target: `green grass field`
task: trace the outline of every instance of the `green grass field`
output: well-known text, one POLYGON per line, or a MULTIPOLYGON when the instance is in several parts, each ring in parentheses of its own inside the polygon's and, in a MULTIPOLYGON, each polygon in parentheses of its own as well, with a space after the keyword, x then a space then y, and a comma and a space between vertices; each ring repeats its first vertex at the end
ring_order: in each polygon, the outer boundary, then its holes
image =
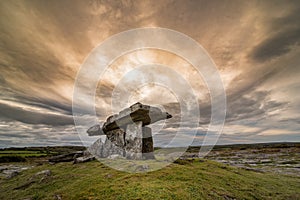
POLYGON ((299 178, 288 176, 269 173, 260 173, 246 170, 206 160, 196 160, 192 162, 175 163, 155 172, 133 174, 119 171, 110 168, 97 161, 73 165, 72 163, 61 163, 54 165, 44 164, 22 172, 21 174, 11 179, 0 179, 0 199, 72 199, 162 199, 300 199, 300 182, 299 178), (44 177, 33 175, 45 169, 51 170, 51 175, 44 177))
POLYGON ((0 157, 7 156, 15 156, 28 157, 32 157, 47 156, 47 154, 42 152, 36 151, 0 151, 0 157))
POLYGON ((56 146, 58 147, 52 146, 54 147, 30 147, 16 148, 0 149, 0 163, 15 162, 23 162, 27 160, 34 160, 43 157, 48 157, 62 154, 66 154, 71 152, 84 150, 86 148, 79 146, 65 146, 67 147, 60 146, 56 146))

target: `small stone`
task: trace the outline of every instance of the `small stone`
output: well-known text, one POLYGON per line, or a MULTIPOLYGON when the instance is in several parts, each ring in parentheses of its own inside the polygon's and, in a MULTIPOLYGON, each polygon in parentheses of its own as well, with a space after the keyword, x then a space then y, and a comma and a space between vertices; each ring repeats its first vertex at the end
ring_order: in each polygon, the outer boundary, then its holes
POLYGON ((19 173, 19 171, 17 170, 4 170, 3 173, 7 175, 6 178, 9 179, 10 179, 18 175, 19 173))
POLYGON ((57 200, 62 200, 62 199, 61 195, 56 194, 55 196, 54 194, 54 199, 57 200))
POLYGON ((107 174, 106 173, 105 178, 112 178, 114 176, 111 174, 107 174))
POLYGON ((39 172, 38 172, 34 175, 36 176, 40 176, 41 175, 46 176, 50 176, 51 175, 51 171, 49 170, 44 170, 39 172))
POLYGON ((135 170, 135 171, 139 172, 143 172, 148 170, 149 168, 149 166, 147 165, 138 165, 135 170))
POLYGON ((90 161, 95 160, 95 157, 93 156, 85 156, 83 157, 79 157, 75 158, 73 163, 76 164, 78 163, 82 163, 90 161))

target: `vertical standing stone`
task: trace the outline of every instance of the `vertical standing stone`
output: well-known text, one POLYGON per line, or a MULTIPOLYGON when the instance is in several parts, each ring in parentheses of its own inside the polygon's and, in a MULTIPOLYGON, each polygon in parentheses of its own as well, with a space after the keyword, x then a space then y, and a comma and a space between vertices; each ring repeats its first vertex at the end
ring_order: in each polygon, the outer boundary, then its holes
POLYGON ((106 139, 106 140, 103 146, 102 151, 102 157, 108 157, 112 155, 117 155, 124 156, 125 153, 123 148, 115 145, 115 143, 110 141, 111 140, 106 139))
POLYGON ((125 140, 125 146, 126 154, 126 158, 133 159, 142 159, 142 149, 143 145, 142 140, 143 140, 142 127, 142 122, 140 121, 138 122, 137 122, 130 124, 127 125, 125 140))
POLYGON ((97 157, 103 157, 102 151, 103 152, 104 143, 103 143, 101 138, 100 138, 94 142, 88 149, 89 152, 93 155, 97 157))
POLYGON ((114 143, 116 146, 120 147, 124 147, 125 145, 125 133, 123 129, 117 129, 115 130, 109 131, 106 133, 107 139, 114 143))
POLYGON ((125 154, 124 147, 125 143, 124 139, 125 133, 122 129, 118 129, 107 132, 106 137, 107 135, 107 137, 104 143, 101 139, 100 137, 94 144, 90 146, 89 151, 94 155, 101 158, 106 157, 108 157, 112 155, 117 155, 124 156, 125 154))
POLYGON ((143 143, 142 148, 143 158, 148 159, 155 159, 154 155, 153 151, 154 153, 153 141, 151 128, 147 127, 142 127, 142 132, 143 136, 142 143, 143 143))

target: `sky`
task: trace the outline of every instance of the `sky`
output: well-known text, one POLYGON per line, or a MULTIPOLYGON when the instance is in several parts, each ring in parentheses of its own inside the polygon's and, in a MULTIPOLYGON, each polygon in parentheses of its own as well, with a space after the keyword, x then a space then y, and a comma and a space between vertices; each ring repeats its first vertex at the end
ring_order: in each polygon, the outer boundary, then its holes
MULTIPOLYGON (((222 80, 226 93, 227 105, 225 125, 217 144, 276 142, 300 142, 300 116, 300 1, 219 1, 181 0, 141 1, 96 1, 56 0, 52 1, 28 0, 0 1, 0 148, 15 146, 78 145, 82 144, 75 127, 72 112, 73 91, 78 71, 92 50, 112 35, 131 29, 147 27, 160 27, 174 30, 183 33, 198 42, 206 51, 214 62, 222 80)), ((176 96, 167 88, 154 84, 150 84, 134 88, 136 80, 142 78, 138 71, 128 74, 142 64, 159 63, 176 71, 194 88, 201 116, 199 122, 198 133, 193 139, 193 145, 200 145, 210 121, 211 113, 210 94, 203 78, 196 73, 194 68, 183 59, 169 52, 156 49, 145 49, 135 51, 119 57, 108 67, 97 86, 95 105, 99 122, 103 123, 107 116, 137 101, 153 105, 158 105, 173 115, 173 119, 157 124, 162 133, 154 137, 156 147, 163 145, 173 138, 179 125, 180 109, 176 96), (131 87, 129 98, 115 102, 115 107, 111 108, 113 94, 120 81, 126 81, 122 88, 131 87)), ((178 85, 177 89, 184 95, 185 89, 176 78, 168 74, 161 73, 158 64, 154 74, 148 74, 154 79, 161 78, 178 85)), ((83 101, 79 108, 88 120, 89 114, 83 101)), ((187 134, 192 127, 184 126, 187 134)), ((94 136, 91 140, 98 139, 94 136)))

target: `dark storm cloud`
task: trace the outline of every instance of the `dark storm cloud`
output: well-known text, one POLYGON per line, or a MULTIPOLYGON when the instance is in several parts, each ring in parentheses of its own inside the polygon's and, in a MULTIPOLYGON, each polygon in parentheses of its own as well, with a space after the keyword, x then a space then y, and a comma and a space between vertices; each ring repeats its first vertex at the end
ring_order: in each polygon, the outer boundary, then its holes
POLYGON ((32 111, 24 110, 24 109, 6 105, 0 103, 0 112, 1 118, 2 118, 10 120, 16 120, 24 123, 33 124, 44 124, 56 126, 63 125, 69 125, 74 123, 72 115, 53 114, 49 113, 41 113, 32 111))
POLYGON ((43 146, 56 145, 54 146, 63 145, 82 145, 78 136, 74 129, 74 125, 68 125, 64 126, 54 127, 51 125, 45 125, 41 124, 33 125, 20 122, 0 122, 0 148, 10 147, 13 146, 18 147, 31 145, 32 146, 43 146))
POLYGON ((231 99, 230 96, 228 100, 227 111, 227 115, 226 120, 227 122, 248 119, 260 120, 265 117, 269 113, 277 109, 281 109, 288 104, 286 103, 288 102, 278 102, 269 99, 270 92, 266 91, 255 91, 248 94, 246 94, 237 98, 231 99))
POLYGON ((274 58, 289 52, 294 45, 299 45, 300 39, 300 29, 299 27, 297 28, 291 28, 274 35, 274 36, 264 41, 255 48, 252 54, 252 58, 257 61, 266 61, 270 59, 274 58))
POLYGON ((16 94, 12 96, 14 97, 6 100, 9 100, 13 102, 15 101, 17 103, 21 103, 25 105, 40 108, 44 108, 50 111, 54 111, 65 115, 72 115, 72 105, 71 105, 67 103, 56 101, 48 99, 36 98, 33 96, 27 96, 20 94, 16 94))
POLYGON ((46 100, 36 99, 30 99, 31 101, 26 102, 26 104, 31 106, 43 108, 48 109, 52 111, 56 111, 61 113, 62 114, 68 115, 72 115, 72 106, 69 104, 65 104, 58 102, 53 101, 45 99, 46 100))
POLYGON ((283 55, 287 53, 295 46, 300 44, 300 28, 299 24, 300 18, 300 8, 299 3, 287 16, 279 17, 275 17, 269 21, 270 25, 269 32, 269 37, 268 37, 255 47, 251 55, 254 60, 261 62, 283 55))
MULTIPOLYGON (((288 102, 283 102, 277 101, 270 99, 270 91, 247 91, 249 92, 238 97, 234 96, 228 96, 227 103, 226 118, 226 122, 237 122, 241 120, 247 120, 252 121, 250 120, 258 121, 263 119, 268 116, 268 114, 274 111, 284 109, 288 106, 288 102)), ((171 120, 167 121, 166 128, 175 128, 179 127, 180 117, 180 105, 177 103, 169 103, 171 104, 164 105, 165 109, 170 113, 174 115, 171 120)), ((211 105, 208 103, 200 103, 200 119, 199 123, 201 127, 209 124, 211 119, 211 105)))

